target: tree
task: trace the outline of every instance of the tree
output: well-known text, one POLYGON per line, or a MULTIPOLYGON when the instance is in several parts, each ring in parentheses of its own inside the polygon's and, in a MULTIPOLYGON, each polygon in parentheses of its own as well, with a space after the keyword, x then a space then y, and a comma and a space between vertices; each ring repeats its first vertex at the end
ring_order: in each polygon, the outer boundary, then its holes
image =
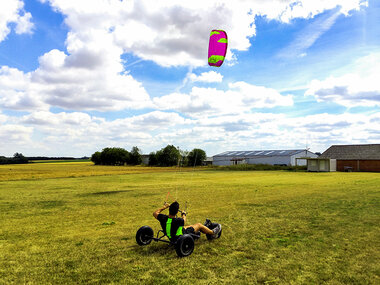
POLYGON ((128 164, 135 165, 140 165, 142 162, 141 152, 139 148, 136 146, 134 146, 131 150, 129 154, 129 159, 128 164))
POLYGON ((103 164, 100 162, 102 162, 101 159, 101 152, 98 151, 96 152, 93 154, 92 154, 91 159, 92 163, 93 161, 95 165, 103 164))
POLYGON ((202 165, 202 163, 206 158, 206 153, 204 150, 195 148, 189 153, 188 158, 188 164, 189 166, 193 166, 202 165))
POLYGON ((25 156, 24 157, 22 153, 18 153, 16 152, 13 157, 13 161, 16 163, 28 163, 28 160, 25 156))
POLYGON ((151 152, 149 155, 149 166, 157 166, 158 164, 157 154, 155 152, 151 152))
POLYGON ((157 158, 159 167, 160 166, 173 166, 178 164, 180 156, 180 152, 179 151, 175 146, 171 145, 167 145, 167 146, 156 153, 157 158))
POLYGON ((179 150, 180 154, 180 164, 181 166, 185 166, 189 164, 188 161, 188 159, 189 151, 185 150, 179 150))
POLYGON ((122 148, 118 148, 114 147, 115 148, 104 148, 100 154, 100 164, 105 165, 123 165, 127 163, 129 159, 129 152, 122 148))

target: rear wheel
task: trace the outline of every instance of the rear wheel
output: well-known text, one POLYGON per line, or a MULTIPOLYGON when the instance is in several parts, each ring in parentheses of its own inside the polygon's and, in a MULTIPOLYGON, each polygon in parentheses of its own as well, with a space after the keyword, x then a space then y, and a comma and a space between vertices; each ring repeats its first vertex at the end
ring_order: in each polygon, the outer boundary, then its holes
POLYGON ((176 248, 176 252, 179 257, 185 257, 191 255, 194 249, 194 240, 190 235, 186 234, 181 236, 177 239, 177 240, 175 248, 176 248))
POLYGON ((140 228, 139 229, 136 233, 136 242, 141 246, 150 244, 152 240, 153 236, 153 229, 148 226, 144 226, 140 228))

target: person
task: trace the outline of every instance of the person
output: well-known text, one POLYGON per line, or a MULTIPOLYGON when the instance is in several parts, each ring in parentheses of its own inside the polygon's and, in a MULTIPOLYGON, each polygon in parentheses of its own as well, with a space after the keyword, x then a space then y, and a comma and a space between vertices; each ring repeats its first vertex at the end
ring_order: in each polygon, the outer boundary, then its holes
POLYGON ((211 229, 207 227, 211 225, 211 221, 207 218, 205 225, 198 223, 189 226, 185 226, 186 220, 186 212, 182 211, 181 214, 181 218, 177 218, 176 216, 179 211, 179 203, 175 201, 170 205, 165 202, 164 206, 154 211, 153 215, 160 223, 162 228, 168 237, 171 241, 175 241, 180 235, 187 234, 194 234, 198 232, 201 232, 205 234, 212 235, 213 238, 217 238, 219 233, 221 230, 221 225, 217 223, 217 226, 211 230, 211 229), (162 214, 160 213, 169 207, 169 215, 162 214))

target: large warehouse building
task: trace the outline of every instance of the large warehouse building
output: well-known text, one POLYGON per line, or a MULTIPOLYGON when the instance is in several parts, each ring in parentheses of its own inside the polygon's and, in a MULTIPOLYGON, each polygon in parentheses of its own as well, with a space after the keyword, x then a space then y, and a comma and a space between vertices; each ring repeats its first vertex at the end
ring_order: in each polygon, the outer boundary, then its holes
POLYGON ((380 172, 380 144, 366 144, 364 145, 334 145, 329 148, 321 154, 320 158, 325 158, 336 159, 336 171, 369 171, 380 172))
POLYGON ((245 164, 259 164, 282 165, 306 165, 306 157, 315 158, 319 156, 307 150, 303 149, 300 150, 272 150, 250 151, 229 151, 218 154, 213 156, 213 165, 222 166, 228 165, 245 164))

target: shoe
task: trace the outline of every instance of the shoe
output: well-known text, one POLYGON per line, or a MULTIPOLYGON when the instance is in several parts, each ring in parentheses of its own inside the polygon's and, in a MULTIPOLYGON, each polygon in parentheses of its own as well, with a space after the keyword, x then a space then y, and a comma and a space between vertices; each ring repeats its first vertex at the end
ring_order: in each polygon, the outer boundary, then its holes
POLYGON ((222 228, 221 225, 222 224, 217 224, 217 226, 212 230, 214 234, 213 233, 213 237, 214 239, 218 238, 218 234, 220 233, 222 228))
POLYGON ((212 224, 210 220, 208 219, 207 218, 204 224, 204 226, 207 226, 205 227, 210 228, 211 224, 212 224))

